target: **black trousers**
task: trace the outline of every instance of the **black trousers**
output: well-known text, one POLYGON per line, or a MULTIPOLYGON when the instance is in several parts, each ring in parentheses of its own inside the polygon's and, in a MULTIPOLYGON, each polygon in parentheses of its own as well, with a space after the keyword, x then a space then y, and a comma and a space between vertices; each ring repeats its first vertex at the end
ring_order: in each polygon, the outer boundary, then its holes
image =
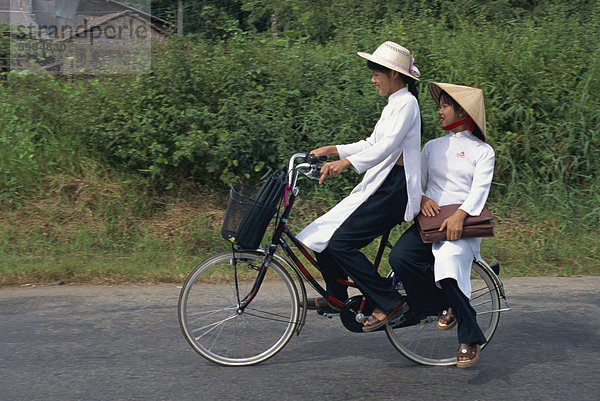
POLYGON ((325 280, 327 291, 342 301, 348 298, 347 287, 337 282, 337 278, 346 279, 350 277, 363 294, 380 309, 387 312, 402 300, 399 294, 392 285, 390 280, 379 275, 372 263, 360 250, 386 231, 403 221, 407 202, 407 193, 404 166, 394 166, 386 179, 378 190, 372 195, 348 217, 332 236, 326 249, 320 253, 315 253, 319 268, 325 280))
POLYGON ((423 317, 437 314, 448 307, 452 308, 457 319, 458 329, 458 343, 472 343, 485 344, 485 338, 476 320, 476 312, 470 304, 469 300, 460 290, 455 279, 447 278, 440 281, 441 289, 435 284, 433 265, 434 261, 431 244, 423 243, 419 234, 417 225, 413 224, 400 238, 390 253, 389 258, 390 265, 401 281, 407 293, 408 303, 413 312, 423 317))

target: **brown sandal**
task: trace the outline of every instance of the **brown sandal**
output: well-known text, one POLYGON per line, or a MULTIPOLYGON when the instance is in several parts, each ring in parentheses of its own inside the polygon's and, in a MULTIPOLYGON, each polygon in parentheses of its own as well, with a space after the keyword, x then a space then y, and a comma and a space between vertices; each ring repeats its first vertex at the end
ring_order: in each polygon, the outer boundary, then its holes
POLYGON ((453 312, 451 307, 446 308, 448 309, 442 311, 438 316, 437 323, 437 328, 441 331, 446 331, 451 329, 455 326, 457 322, 456 317, 453 312))
MULTIPOLYGON (((372 314, 365 319, 362 328, 363 332, 369 332, 374 331, 380 328, 386 324, 390 318, 394 318, 399 315, 405 313, 408 309, 408 305, 406 301, 402 301, 393 307, 391 310, 386 313, 382 319, 378 318, 372 314)), ((377 309, 372 312, 376 312, 380 314, 385 314, 381 310, 377 309)))
MULTIPOLYGON (((339 310, 341 309, 337 307, 328 302, 324 297, 318 297, 314 298, 307 298, 307 309, 312 310, 316 310, 320 309, 327 310, 331 310, 337 312, 341 311, 339 310)), ((302 302, 300 302, 300 306, 302 306, 302 302)))
POLYGON ((480 353, 481 347, 479 344, 473 343, 462 343, 458 345, 457 360, 456 366, 459 368, 467 368, 473 366, 478 361, 480 353), (461 360, 460 358, 467 358, 461 360))
MULTIPOLYGON (((388 316, 383 317, 385 318, 380 319, 373 315, 370 315, 365 318, 362 328, 363 332, 369 332, 374 331, 378 329, 387 323, 388 317, 388 316)), ((378 312, 382 313, 381 311, 378 312)))

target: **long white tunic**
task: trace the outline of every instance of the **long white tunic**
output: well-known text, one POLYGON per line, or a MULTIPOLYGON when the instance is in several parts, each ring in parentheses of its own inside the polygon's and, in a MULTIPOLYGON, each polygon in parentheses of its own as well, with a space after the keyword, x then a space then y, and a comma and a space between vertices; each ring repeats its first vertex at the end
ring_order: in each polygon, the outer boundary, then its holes
MULTIPOLYGON (((460 208, 470 215, 476 216, 480 214, 486 202, 492 182, 495 155, 492 147, 474 136, 469 130, 456 133, 451 132, 444 136, 427 142, 421 153, 422 183, 427 188, 426 196, 437 202, 441 206, 460 203, 460 208)), ((452 278, 456 280, 460 289, 469 298, 471 294, 470 274, 473 258, 480 260, 480 248, 481 238, 470 238, 453 241, 442 241, 432 244, 432 249, 435 259, 434 269, 436 283, 445 278, 452 278)))
POLYGON ((347 158, 357 173, 361 174, 366 171, 364 178, 353 190, 350 194, 329 211, 315 220, 296 236, 305 246, 317 252, 322 252, 328 245, 330 238, 344 221, 381 186, 402 153, 403 157, 407 187, 408 200, 404 217, 405 221, 412 221, 418 212, 422 193, 420 177, 420 133, 421 127, 419 106, 416 99, 405 87, 389 96, 388 101, 371 135, 366 139, 354 143, 336 146, 340 159, 347 158))

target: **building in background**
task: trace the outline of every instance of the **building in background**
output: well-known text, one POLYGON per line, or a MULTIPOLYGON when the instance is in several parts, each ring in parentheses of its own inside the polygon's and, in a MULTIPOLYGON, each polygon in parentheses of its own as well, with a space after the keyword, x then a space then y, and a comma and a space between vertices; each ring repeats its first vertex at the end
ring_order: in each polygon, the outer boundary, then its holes
POLYGON ((83 74, 87 75, 108 74, 136 74, 149 72, 151 65, 151 47, 153 43, 162 41, 167 33, 167 22, 149 14, 150 0, 137 1, 148 6, 141 9, 134 8, 115 1, 105 0, 0 0, 0 22, 11 27, 3 29, 10 39, 9 68, 17 70, 44 71, 72 75, 83 74))

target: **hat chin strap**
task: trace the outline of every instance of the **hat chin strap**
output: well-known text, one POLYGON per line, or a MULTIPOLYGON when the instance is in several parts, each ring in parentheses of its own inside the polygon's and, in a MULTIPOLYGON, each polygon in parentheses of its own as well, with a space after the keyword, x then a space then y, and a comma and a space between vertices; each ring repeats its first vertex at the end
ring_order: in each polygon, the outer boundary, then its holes
POLYGON ((474 127, 474 122, 471 118, 467 118, 467 119, 460 120, 446 126, 442 127, 442 129, 448 131, 453 129, 466 123, 468 123, 469 124, 468 129, 469 131, 473 131, 474 127))

